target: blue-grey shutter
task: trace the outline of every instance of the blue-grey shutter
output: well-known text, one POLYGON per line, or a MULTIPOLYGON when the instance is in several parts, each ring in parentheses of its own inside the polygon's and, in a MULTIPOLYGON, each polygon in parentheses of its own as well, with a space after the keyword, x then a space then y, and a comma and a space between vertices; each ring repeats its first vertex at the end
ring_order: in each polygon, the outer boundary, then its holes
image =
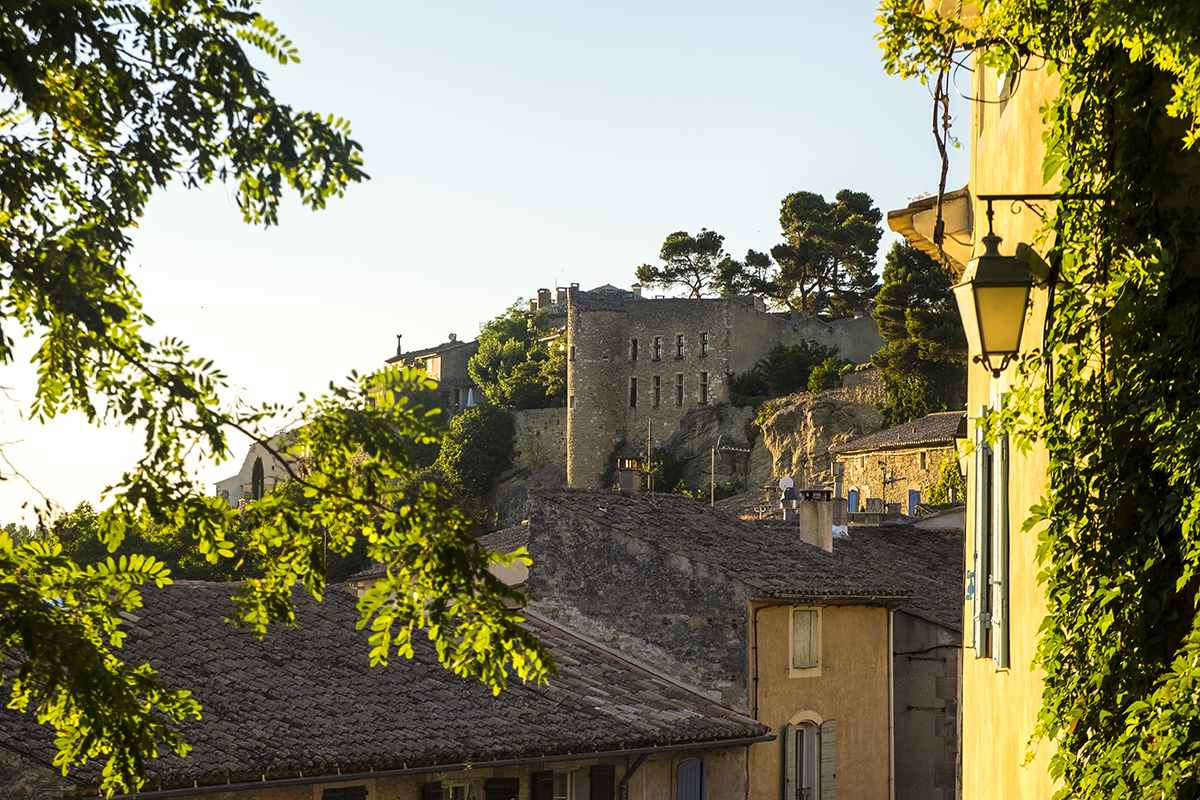
POLYGON ((991 569, 992 589, 990 607, 992 618, 992 653, 997 667, 1005 668, 1009 667, 1009 610, 1008 606, 1009 590, 1009 511, 1008 504, 1009 440, 1005 435, 997 444, 993 481, 994 492, 992 500, 993 509, 992 564, 991 569))
POLYGON ((837 725, 835 720, 828 720, 820 725, 820 800, 837 800, 837 725))
POLYGON ((990 560, 990 526, 991 454, 981 426, 977 425, 976 432, 973 530, 973 573, 968 582, 973 588, 974 605, 973 612, 973 644, 978 658, 988 657, 987 638, 990 617, 988 611, 990 592, 989 576, 990 560))
POLYGON ((785 725, 783 740, 784 756, 783 762, 784 766, 783 785, 783 800, 796 800, 797 792, 796 780, 797 770, 797 728, 791 725, 785 725))
POLYGON ((679 763, 676 772, 676 800, 703 800, 703 760, 696 758, 690 758, 679 763))

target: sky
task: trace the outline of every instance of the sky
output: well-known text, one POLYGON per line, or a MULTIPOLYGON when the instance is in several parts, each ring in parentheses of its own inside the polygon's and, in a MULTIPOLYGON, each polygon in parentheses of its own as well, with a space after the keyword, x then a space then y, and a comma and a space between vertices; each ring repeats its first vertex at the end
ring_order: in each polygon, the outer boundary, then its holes
MULTIPOLYGON (((350 120, 371 178, 317 213, 287 201, 278 226, 266 230, 243 224, 231 189, 218 185, 190 191, 174 186, 154 197, 136 233, 131 266, 159 335, 177 335, 220 366, 246 400, 289 402, 351 372, 376 369, 394 350, 396 333, 410 349, 477 334, 481 323, 543 287, 632 283, 635 265, 653 260, 667 232, 715 228, 735 255, 777 244, 779 202, 790 192, 809 189, 829 196, 844 188, 868 192, 885 213, 937 188, 938 157, 929 129, 932 102, 925 87, 884 75, 874 37, 875 3, 861 0, 765 2, 455 2, 266 0, 261 8, 299 47, 302 62, 284 67, 261 59, 277 97, 295 107, 334 113, 350 120)), ((77 417, 40 425, 23 418, 32 392, 32 372, 21 360, 0 370, 0 446, 12 465, 0 464, 0 522, 29 517, 28 501, 43 495, 61 508, 94 501, 139 454, 139 439, 128 431, 91 428, 77 417)), ((208 483, 237 471, 241 453, 231 462, 201 465, 197 476, 208 483)), ((965 182, 965 157, 954 157, 948 188, 965 182)))

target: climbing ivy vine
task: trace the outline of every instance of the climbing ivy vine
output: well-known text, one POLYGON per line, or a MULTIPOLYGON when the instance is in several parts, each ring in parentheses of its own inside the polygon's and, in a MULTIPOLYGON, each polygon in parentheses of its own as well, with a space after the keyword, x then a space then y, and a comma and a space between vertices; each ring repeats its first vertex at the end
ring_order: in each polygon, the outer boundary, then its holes
POLYGON ((1050 263, 1058 274, 1041 349, 1022 358, 1020 380, 999 420, 1025 445, 1037 441, 1049 454, 1048 488, 1023 525, 1027 536, 1036 532, 1048 607, 1035 658, 1045 673, 1043 701, 1035 736, 1057 745, 1050 765, 1062 798, 1171 798, 1200 796, 1200 574, 1200 242, 1200 155, 1200 5, 1191 0, 1150 3, 1132 0, 982 0, 974 17, 939 17, 914 0, 884 0, 879 19, 885 68, 935 86, 965 57, 1017 74, 1043 68, 1058 81, 1059 93, 1044 109, 1045 178, 1058 179, 1063 193, 1101 195, 1101 201, 1061 203, 1046 227, 1050 263))

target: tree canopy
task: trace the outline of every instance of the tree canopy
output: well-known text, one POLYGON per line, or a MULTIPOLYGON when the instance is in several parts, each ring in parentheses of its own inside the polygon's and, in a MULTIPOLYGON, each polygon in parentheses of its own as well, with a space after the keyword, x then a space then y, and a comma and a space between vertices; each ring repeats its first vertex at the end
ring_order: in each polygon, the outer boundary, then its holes
POLYGON ((478 337, 478 349, 468 362, 468 373, 488 401, 499 406, 516 409, 564 406, 566 393, 566 357, 563 336, 558 336, 544 312, 527 310, 519 300, 502 314, 485 324, 478 337))
POLYGON ((885 396, 883 410, 886 424, 894 425, 937 411, 961 408, 966 401, 966 341, 950 289, 951 281, 948 271, 926 254, 906 243, 896 242, 886 255, 882 286, 876 297, 873 314, 884 344, 871 360, 881 371, 885 396))
MULTIPOLYGON (((95 525, 106 550, 116 553, 129 533, 147 522, 164 536, 179 534, 210 564, 254 562, 261 568, 233 592, 239 621, 261 636, 274 623, 292 623, 295 587, 320 598, 326 580, 313 553, 318 543, 340 554, 362 546, 370 558, 386 565, 388 576, 362 598, 360 625, 369 625, 372 661, 412 654, 411 638, 420 630, 434 640, 443 666, 500 690, 510 674, 537 681, 548 669, 535 642, 505 603, 513 594, 489 574, 489 556, 476 545, 460 512, 435 482, 418 483, 401 494, 394 488, 411 472, 409 445, 437 441, 436 411, 410 399, 429 388, 427 377, 406 371, 393 374, 381 401, 367 381, 354 374, 315 400, 301 398, 294 407, 227 403, 227 376, 177 339, 152 339, 152 323, 129 271, 130 237, 154 192, 172 184, 188 188, 216 181, 230 183, 246 223, 274 225, 285 190, 315 210, 367 177, 348 123, 332 115, 299 110, 276 100, 244 48, 252 47, 285 64, 299 60, 294 45, 247 0, 180 0, 146 3, 34 0, 7 5, 0 17, 0 83, 5 99, 0 135, 0 364, 13 361, 17 338, 35 341, 36 388, 30 411, 39 421, 76 411, 95 424, 125 425, 143 435, 143 455, 114 481, 95 525), (209 495, 191 472, 191 456, 228 457, 228 432, 238 430, 265 444, 264 429, 303 421, 296 446, 304 455, 304 469, 291 469, 292 491, 272 491, 240 511, 209 495)), ((0 644, 8 655, 2 673, 13 707, 38 716, 54 735, 61 769, 92 759, 103 761, 106 790, 137 788, 147 761, 160 751, 187 752, 177 723, 202 712, 186 687, 165 686, 150 666, 121 660, 122 612, 140 607, 142 586, 169 582, 169 569, 155 557, 137 553, 81 565, 51 539, 16 540, 0 532, 0 644)))
POLYGON ((661 265, 643 264, 636 269, 636 276, 639 282, 648 287, 659 286, 665 288, 680 286, 686 289, 692 298, 701 298, 705 292, 719 289, 723 264, 726 268, 727 281, 734 279, 727 269, 730 259, 724 248, 724 237, 715 231, 704 228, 694 235, 686 231, 675 231, 665 238, 659 253, 661 265))

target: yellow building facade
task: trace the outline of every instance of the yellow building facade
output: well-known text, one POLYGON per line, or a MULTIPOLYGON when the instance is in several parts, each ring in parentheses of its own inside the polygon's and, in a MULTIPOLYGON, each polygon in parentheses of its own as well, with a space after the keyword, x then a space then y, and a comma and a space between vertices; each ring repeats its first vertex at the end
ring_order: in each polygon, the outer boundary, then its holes
MULTIPOLYGON (((1037 577, 1037 533, 1021 531, 1031 506, 1040 499, 1046 487, 1048 462, 1045 450, 1036 445, 1026 452, 1004 441, 983 443, 979 420, 988 408, 1002 408, 1005 394, 1019 378, 1011 365, 997 377, 978 363, 968 366, 967 440, 974 451, 968 460, 965 554, 964 643, 962 685, 962 783, 964 800, 1049 798, 1055 789, 1048 766, 1054 743, 1033 741, 1032 736, 1041 702, 1043 676, 1034 664, 1038 632, 1048 607, 1037 577)), ((988 227, 987 204, 980 195, 1052 193, 1042 176, 1043 145, 1041 108, 1056 92, 1056 81, 1034 64, 1016 76, 979 66, 974 74, 970 138, 970 178, 966 193, 953 193, 968 203, 967 235, 945 245, 945 259, 960 278, 966 260, 981 254, 988 227)), ((1043 255, 1048 251, 1036 209, 1017 202, 994 200, 992 228, 1002 239, 999 251, 1010 256, 1021 243, 1043 255)), ((889 214, 889 225, 927 253, 936 250, 920 222, 930 203, 925 200, 889 214)), ((1047 301, 1045 289, 1034 284, 1020 342, 1022 351, 1040 348, 1047 301)), ((1039 211, 1052 211, 1044 201, 1036 202, 1039 211)))

